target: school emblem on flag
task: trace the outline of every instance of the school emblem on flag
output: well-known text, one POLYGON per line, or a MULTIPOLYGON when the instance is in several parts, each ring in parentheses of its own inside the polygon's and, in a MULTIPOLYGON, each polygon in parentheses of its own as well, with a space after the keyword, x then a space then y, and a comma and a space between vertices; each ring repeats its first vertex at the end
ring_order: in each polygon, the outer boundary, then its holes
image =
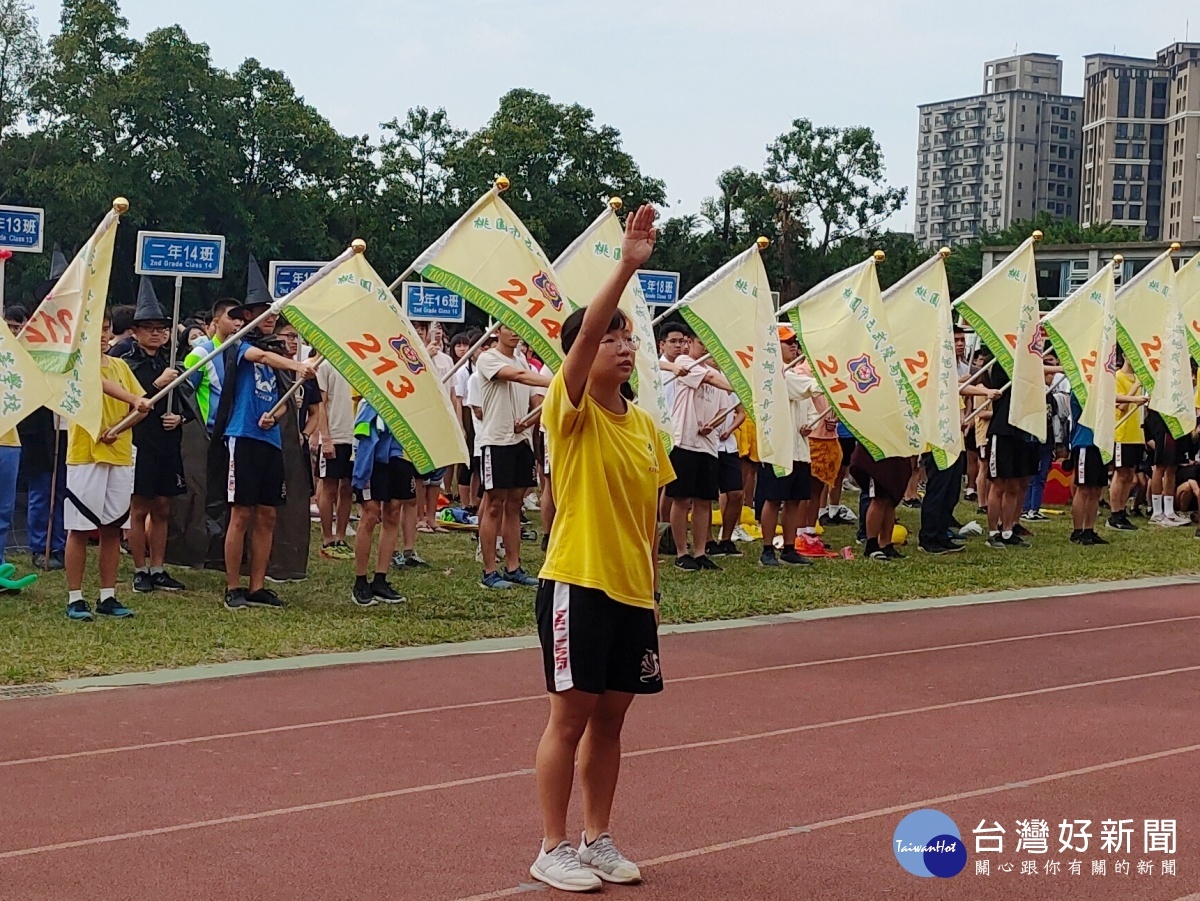
POLYGON ((860 393, 865 393, 881 383, 881 379, 871 361, 869 354, 864 353, 862 356, 848 361, 847 365, 851 378, 860 393))
POLYGON ((405 335, 398 335, 389 339, 389 344, 405 364, 412 374, 418 375, 426 371, 426 367, 405 335))

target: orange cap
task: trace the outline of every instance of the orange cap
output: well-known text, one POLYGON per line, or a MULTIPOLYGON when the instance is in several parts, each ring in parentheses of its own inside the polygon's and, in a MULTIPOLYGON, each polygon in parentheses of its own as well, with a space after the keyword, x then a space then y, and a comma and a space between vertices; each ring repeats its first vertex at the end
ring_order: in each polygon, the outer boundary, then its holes
POLYGON ((790 342, 796 340, 796 333, 790 326, 784 325, 780 325, 777 330, 778 337, 781 342, 790 342))

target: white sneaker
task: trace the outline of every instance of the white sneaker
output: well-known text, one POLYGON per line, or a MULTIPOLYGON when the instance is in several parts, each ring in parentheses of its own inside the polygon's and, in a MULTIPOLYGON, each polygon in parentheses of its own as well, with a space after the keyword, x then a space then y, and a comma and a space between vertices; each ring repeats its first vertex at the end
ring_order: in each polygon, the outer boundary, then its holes
POLYGON ((1167 527, 1175 527, 1190 526, 1191 522, 1189 517, 1183 516, 1177 513, 1169 515, 1164 514, 1162 521, 1158 524, 1167 527))
POLYGON ((741 525, 737 525, 733 531, 731 538, 734 542, 743 543, 751 542, 755 540, 751 537, 741 525))
POLYGON ((1154 513, 1149 519, 1149 523, 1153 525, 1163 525, 1165 522, 1165 517, 1163 513, 1159 512, 1160 513, 1154 513))
POLYGON ((839 505, 839 518, 851 522, 857 522, 858 518, 857 514, 845 505, 839 505))
POLYGON ((531 493, 525 496, 522 506, 525 511, 530 512, 539 511, 540 506, 538 497, 535 494, 531 493))
POLYGON ((548 853, 544 850, 544 844, 540 847, 538 857, 530 868, 531 877, 563 891, 576 892, 596 891, 602 887, 601 879, 596 873, 581 864, 579 852, 564 840, 552 851, 548 853))
POLYGON ((583 837, 578 853, 578 858, 582 865, 595 872, 602 880, 619 884, 630 884, 640 882, 642 876, 637 866, 626 858, 615 846, 609 833, 603 833, 589 845, 583 837))

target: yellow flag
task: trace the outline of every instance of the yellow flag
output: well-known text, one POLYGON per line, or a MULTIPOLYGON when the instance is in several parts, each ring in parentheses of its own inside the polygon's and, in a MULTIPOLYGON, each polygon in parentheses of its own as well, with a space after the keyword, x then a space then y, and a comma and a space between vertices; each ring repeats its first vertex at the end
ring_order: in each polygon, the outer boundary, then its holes
POLYGON ((1098 447, 1105 462, 1110 462, 1114 445, 1117 351, 1114 268, 1111 263, 1098 272, 1045 318, 1043 327, 1056 353, 1082 412, 1078 423, 1093 431, 1093 444, 1098 447))
POLYGON ((1181 266, 1176 273, 1176 284, 1185 325, 1190 352, 1193 359, 1200 365, 1200 252, 1190 260, 1181 266))
MULTIPOLYGON (((566 249, 554 263, 561 287, 572 304, 586 305, 596 294, 619 260, 623 231, 612 207, 606 205, 604 212, 566 249)), ((635 370, 631 382, 637 397, 636 404, 653 417, 666 450, 671 451, 673 425, 663 389, 662 374, 655 351, 656 344, 651 316, 643 296, 639 280, 635 277, 630 280, 620 298, 619 307, 632 323, 634 333, 639 339, 640 347, 635 356, 635 370)))
POLYGON ((115 210, 110 210, 87 242, 82 246, 53 289, 33 313, 18 338, 43 373, 51 391, 47 406, 81 426, 94 440, 99 436, 103 409, 103 393, 101 373, 101 333, 111 270, 114 243, 119 215, 115 210))
POLYGON ((945 469, 954 464, 964 450, 959 406, 957 361, 954 348, 952 308, 943 255, 940 253, 882 293, 882 298, 893 343, 902 360, 903 370, 917 397, 917 409, 923 442, 928 445, 939 469, 945 469))
POLYGON ((955 307, 993 353, 1012 381, 1009 423, 1044 442, 1046 438, 1046 403, 1042 344, 1035 267, 1034 240, 1032 236, 956 301, 955 307))
POLYGON ((1194 428, 1195 414, 1187 339, 1179 292, 1176 288, 1172 251, 1167 250, 1119 289, 1116 296, 1118 339, 1122 350, 1130 361, 1136 375, 1150 397, 1149 408, 1160 413, 1174 436, 1180 438, 1194 428))
POLYGON ((52 390, 45 376, 22 345, 7 328, 0 328, 0 435, 9 431, 26 417, 51 399, 52 390))
MULTIPOLYGON (((562 363, 560 327, 571 310, 560 287, 553 267, 521 221, 500 197, 498 187, 486 193, 445 233, 419 256, 412 268, 424 277, 453 291, 515 331, 555 373, 562 363)), ((620 255, 619 244, 608 252, 620 255)))
POLYGON ((420 474, 469 459, 464 439, 449 399, 426 348, 390 291, 362 254, 356 253, 300 293, 286 308, 286 315, 307 342, 333 366, 368 403, 378 412, 420 474))
POLYGON ((793 429, 770 285, 760 255, 760 248, 756 244, 723 266, 691 290, 683 299, 679 312, 702 342, 733 388, 748 416, 756 425, 757 456, 760 461, 771 464, 784 474, 793 468, 793 429))
POLYGON ((917 414, 918 399, 903 370, 902 360, 891 339, 873 257, 832 276, 789 305, 788 311, 814 373, 841 420, 876 461, 888 457, 908 457, 920 454, 925 447, 917 414))

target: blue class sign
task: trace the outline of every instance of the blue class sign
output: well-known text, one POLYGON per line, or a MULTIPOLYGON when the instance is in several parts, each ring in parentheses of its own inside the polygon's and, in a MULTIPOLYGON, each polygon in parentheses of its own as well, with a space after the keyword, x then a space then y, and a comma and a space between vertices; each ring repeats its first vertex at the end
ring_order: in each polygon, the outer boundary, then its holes
POLYGON ((278 299, 283 298, 301 285, 327 263, 312 261, 272 261, 269 265, 268 281, 273 298, 278 299))
POLYGON ((673 304, 679 299, 679 273, 673 272, 646 270, 639 270, 637 274, 647 306, 668 306, 673 304))
POLYGON ((0 248, 7 249, 12 251, 40 253, 43 248, 43 236, 44 214, 43 209, 0 205, 0 248))
POLYGON ((402 297, 405 311, 410 320, 431 320, 460 323, 465 321, 466 305, 464 298, 440 286, 416 282, 402 282, 402 297))
POLYGON ((225 236, 139 231, 138 236, 135 274, 151 276, 176 276, 221 279, 223 275, 225 236))

